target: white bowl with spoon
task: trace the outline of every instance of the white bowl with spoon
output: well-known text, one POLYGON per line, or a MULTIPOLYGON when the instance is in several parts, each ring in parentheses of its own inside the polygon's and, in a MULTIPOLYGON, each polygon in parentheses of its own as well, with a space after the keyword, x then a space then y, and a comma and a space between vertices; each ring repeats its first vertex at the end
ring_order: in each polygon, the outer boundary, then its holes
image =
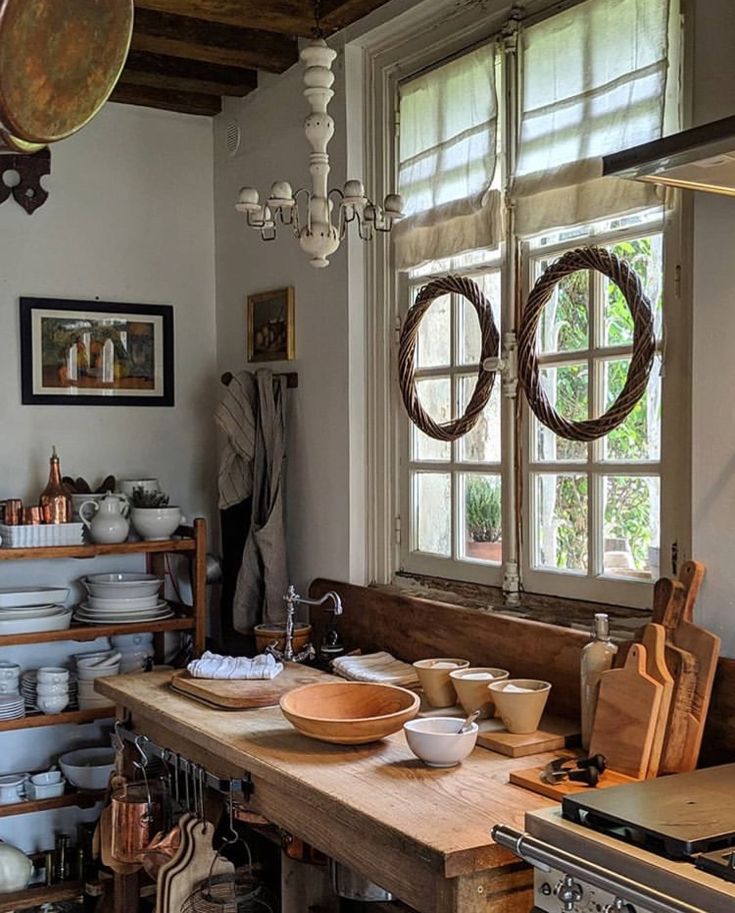
POLYGON ((435 717, 431 718, 414 719, 404 724, 404 732, 408 745, 412 752, 428 766, 438 768, 450 768, 458 765, 471 753, 475 746, 478 733, 478 726, 470 717, 467 721, 454 717, 435 717))

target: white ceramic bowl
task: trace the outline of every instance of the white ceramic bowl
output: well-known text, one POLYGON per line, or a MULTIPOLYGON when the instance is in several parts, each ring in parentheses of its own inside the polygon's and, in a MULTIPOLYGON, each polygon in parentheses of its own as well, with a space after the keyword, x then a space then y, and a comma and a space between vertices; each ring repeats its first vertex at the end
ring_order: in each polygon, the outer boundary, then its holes
POLYGON ((59 607, 59 611, 44 617, 24 617, 5 620, 0 613, 0 634, 37 633, 35 632, 69 629, 73 612, 59 607))
POLYGON ((63 695, 69 693, 69 684, 67 680, 66 682, 37 682, 36 687, 36 693, 39 695, 63 695))
POLYGON ((67 780, 73 785, 81 789, 101 790, 106 788, 111 774, 114 768, 115 752, 113 748, 98 747, 76 750, 62 755, 59 759, 59 764, 67 780))
POLYGON ((463 718, 447 717, 414 719, 404 724, 404 731, 408 745, 412 752, 429 766, 443 768, 456 766, 470 754, 474 748, 479 730, 476 723, 465 733, 457 732, 464 722, 463 718))
POLYGON ((9 678, 11 679, 19 677, 21 668, 19 664, 7 661, 0 661, 0 680, 9 678))
POLYGON ((135 597, 121 596, 110 598, 106 598, 90 596, 85 604, 96 611, 130 611, 138 609, 148 609, 156 606, 160 599, 157 592, 149 596, 141 597, 135 597))
POLYGON ((69 670, 61 667, 42 667, 37 670, 37 674, 36 678, 38 683, 51 684, 66 684, 69 680, 69 670))
POLYGON ((100 669, 105 667, 113 666, 119 663, 121 656, 120 651, 110 650, 86 654, 75 654, 75 658, 78 670, 81 667, 100 669))
POLYGON ((49 770, 31 775, 30 780, 32 784, 39 786, 59 783, 63 777, 60 770, 49 770))
POLYGON ((67 691, 62 694, 37 694, 36 701, 36 706, 42 713, 51 714, 55 714, 60 713, 65 710, 69 703, 69 693, 67 691))
POLYGON ((142 573, 106 573, 86 576, 82 581, 90 596, 100 598, 117 599, 121 597, 126 598, 141 598, 158 594, 163 579, 154 575, 142 573))
POLYGON ((174 506, 155 508, 132 508, 131 513, 131 521, 135 530, 144 540, 151 541, 165 540, 170 538, 182 522, 182 513, 179 507, 174 506))

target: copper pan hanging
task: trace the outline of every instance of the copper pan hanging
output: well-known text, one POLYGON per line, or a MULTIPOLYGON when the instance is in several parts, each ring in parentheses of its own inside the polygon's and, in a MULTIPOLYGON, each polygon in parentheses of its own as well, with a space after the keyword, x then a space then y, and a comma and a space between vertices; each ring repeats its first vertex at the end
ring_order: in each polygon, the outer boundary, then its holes
POLYGON ((73 134, 87 124, 107 101, 123 69, 131 40, 133 21, 133 0, 0 0, 0 150, 30 153, 73 134))

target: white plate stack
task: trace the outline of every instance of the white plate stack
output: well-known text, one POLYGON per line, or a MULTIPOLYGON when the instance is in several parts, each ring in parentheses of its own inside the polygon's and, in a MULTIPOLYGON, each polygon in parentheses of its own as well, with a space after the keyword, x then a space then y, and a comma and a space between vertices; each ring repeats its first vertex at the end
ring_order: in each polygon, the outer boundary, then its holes
POLYGON ((17 693, 13 694, 0 694, 0 721, 18 719, 25 717, 25 704, 23 698, 17 693))
POLYGON ((174 613, 166 601, 160 598, 162 578, 147 574, 125 573, 90 575, 82 581, 89 594, 87 601, 82 603, 75 612, 75 619, 81 623, 94 625, 117 624, 135 624, 148 621, 159 621, 173 617, 174 613))
POLYGON ((43 631, 67 629, 71 624, 72 612, 62 604, 70 593, 67 587, 15 587, 0 589, 0 635, 8 634, 31 633, 43 631))

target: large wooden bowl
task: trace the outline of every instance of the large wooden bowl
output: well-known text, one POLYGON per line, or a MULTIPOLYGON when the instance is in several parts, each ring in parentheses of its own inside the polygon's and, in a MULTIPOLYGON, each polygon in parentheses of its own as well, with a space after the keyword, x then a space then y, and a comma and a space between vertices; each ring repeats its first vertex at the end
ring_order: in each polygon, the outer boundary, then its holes
POLYGON ((280 699, 281 710, 294 727, 306 736, 323 741, 340 744, 364 744, 380 739, 401 729, 404 723, 417 715, 420 702, 419 697, 409 690, 387 684, 348 682, 327 682, 307 685, 291 691, 280 699))

